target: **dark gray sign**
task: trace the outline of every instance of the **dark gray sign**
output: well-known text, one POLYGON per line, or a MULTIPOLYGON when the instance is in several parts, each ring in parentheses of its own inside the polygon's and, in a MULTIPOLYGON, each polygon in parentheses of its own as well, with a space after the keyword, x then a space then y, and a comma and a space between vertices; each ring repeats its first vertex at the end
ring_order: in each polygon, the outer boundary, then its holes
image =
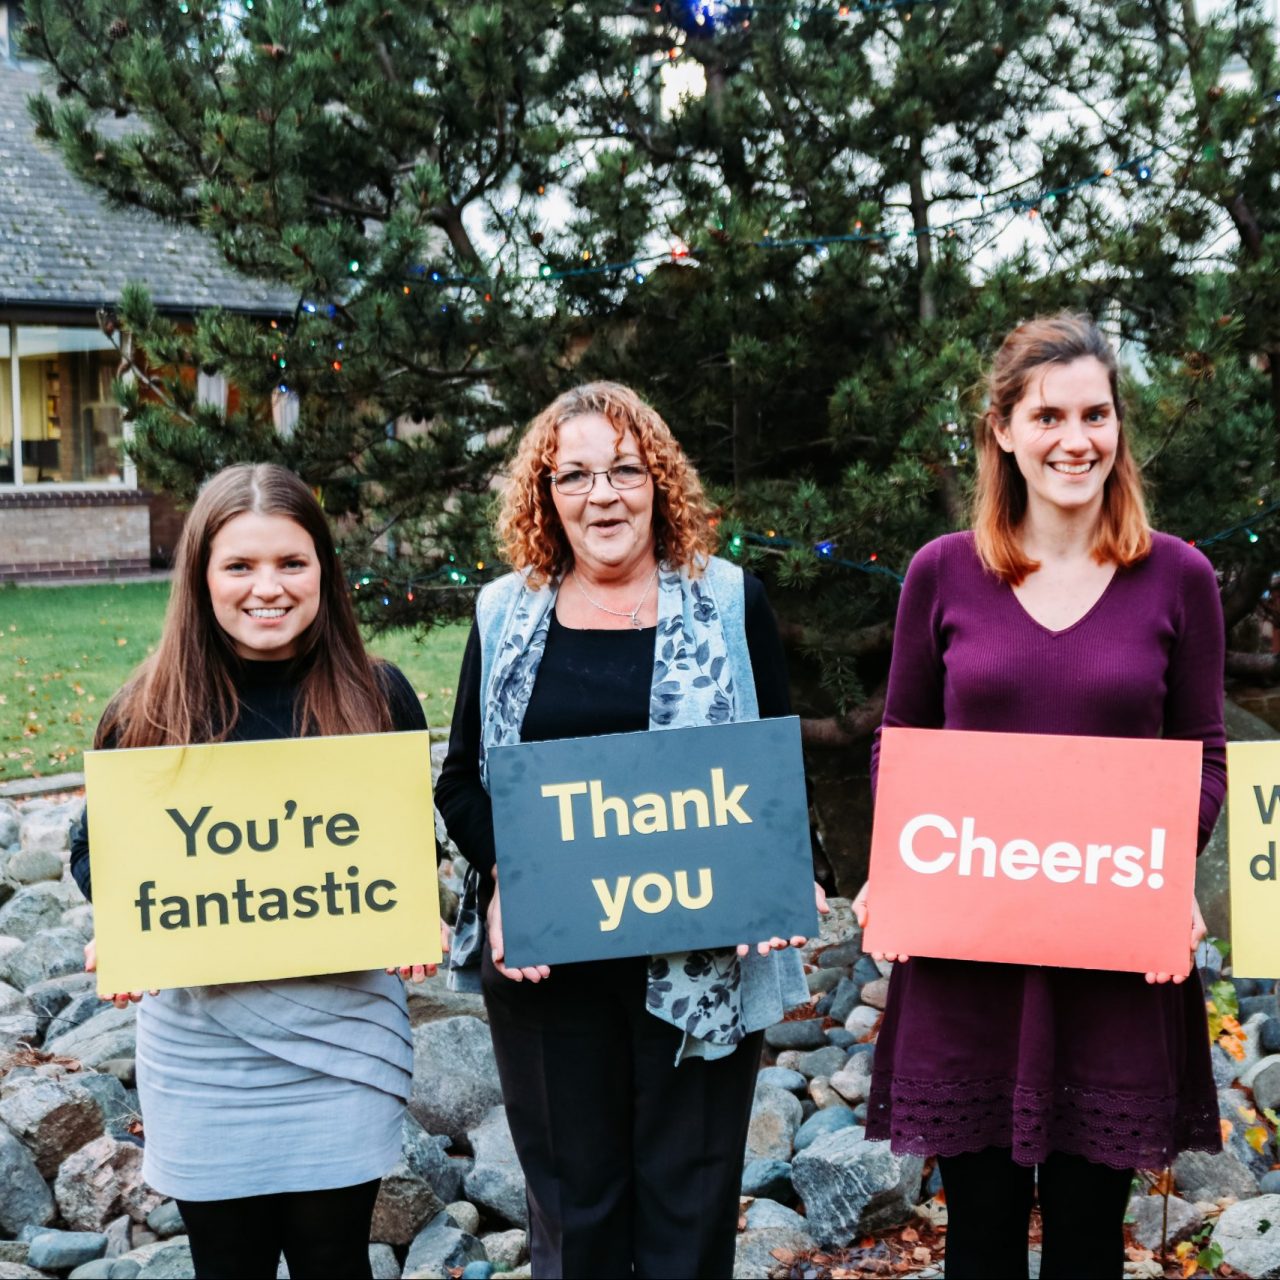
POLYGON ((717 947, 813 933, 817 927, 799 720, 793 717, 736 724, 622 734, 499 747, 488 754, 501 892, 507 964, 519 967, 717 947))

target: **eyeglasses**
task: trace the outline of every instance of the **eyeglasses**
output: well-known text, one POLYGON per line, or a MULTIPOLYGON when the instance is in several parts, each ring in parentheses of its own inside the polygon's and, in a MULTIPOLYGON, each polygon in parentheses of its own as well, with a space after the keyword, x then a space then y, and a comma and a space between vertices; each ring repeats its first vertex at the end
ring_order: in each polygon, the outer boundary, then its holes
POLYGON ((619 463, 605 470, 596 471, 574 468, 552 473, 550 478, 558 491, 567 496, 575 496, 589 493, 594 487, 596 475, 605 475, 614 490, 624 490, 642 487, 650 478, 650 472, 639 463, 619 463))

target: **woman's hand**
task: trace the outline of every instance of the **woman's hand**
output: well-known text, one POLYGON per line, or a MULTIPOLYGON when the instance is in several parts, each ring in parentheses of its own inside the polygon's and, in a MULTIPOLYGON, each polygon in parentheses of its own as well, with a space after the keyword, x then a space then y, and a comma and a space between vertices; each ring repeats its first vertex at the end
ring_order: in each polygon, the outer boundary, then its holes
POLYGON ((487 914, 487 927, 489 943, 495 968, 505 977, 515 982, 526 981, 536 983, 549 977, 550 969, 547 965, 530 966, 522 968, 509 968, 502 963, 505 953, 503 936, 499 889, 495 882, 493 895, 487 914))
MULTIPOLYGON (((142 991, 124 993, 106 994, 100 996, 101 1000, 110 1001, 116 1008, 125 1008, 130 1003, 136 1003, 142 1000, 143 995, 142 991)), ((92 939, 84 945, 85 967, 86 972, 96 972, 96 940, 92 939)), ((158 989, 150 989, 150 995, 158 995, 158 989)))
MULTIPOLYGON (((868 898, 869 882, 865 882, 852 902, 852 908, 855 919, 860 928, 865 929, 868 919, 868 898)), ((902 961, 907 961, 910 957, 904 954, 870 953, 876 962, 887 961, 891 963, 902 961)))
MULTIPOLYGON (((762 956, 767 955, 770 951, 783 949, 789 946, 798 948, 804 946, 808 940, 806 936, 796 935, 788 940, 777 936, 755 944, 758 953, 762 956)), ((824 889, 815 880, 814 884, 816 908, 820 915, 829 914, 830 910, 824 889)), ((752 944, 739 944, 736 949, 739 957, 748 956, 752 944)))
MULTIPOLYGON (((1190 951, 1193 965, 1196 951, 1200 943, 1207 935, 1207 928, 1197 901, 1193 894, 1191 931, 1190 938, 1190 951)), ((1182 984, 1190 973, 1181 975, 1161 971, 1145 973, 1145 979, 1148 983, 1157 984, 1171 983, 1182 984)))
MULTIPOLYGON (((436 976, 438 969, 437 963, 413 965, 393 966, 386 968, 387 974, 394 974, 398 972, 401 978, 419 984, 427 978, 436 976)), ((442 952, 447 955, 450 949, 451 931, 447 923, 442 919, 440 923, 440 944, 442 952)))

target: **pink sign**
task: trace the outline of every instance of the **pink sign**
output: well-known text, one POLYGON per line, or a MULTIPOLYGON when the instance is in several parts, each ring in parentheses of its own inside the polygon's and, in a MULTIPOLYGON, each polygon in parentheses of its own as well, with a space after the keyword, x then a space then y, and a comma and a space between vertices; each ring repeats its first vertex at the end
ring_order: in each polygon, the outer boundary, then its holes
POLYGON ((882 737, 873 835, 865 948, 868 952, 1145 972, 1188 973, 1202 749, 1200 742, 885 728, 882 737))

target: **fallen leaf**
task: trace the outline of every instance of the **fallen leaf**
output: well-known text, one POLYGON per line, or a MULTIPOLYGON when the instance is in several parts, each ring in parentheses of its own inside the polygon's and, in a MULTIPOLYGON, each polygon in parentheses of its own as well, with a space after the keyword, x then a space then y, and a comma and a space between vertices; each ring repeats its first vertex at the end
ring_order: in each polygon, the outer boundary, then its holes
POLYGON ((1268 1142, 1269 1136, 1268 1131, 1264 1125, 1258 1125, 1245 1130, 1244 1135, 1245 1140, 1256 1152, 1261 1153, 1268 1142))
POLYGON ((1224 1144, 1226 1144, 1234 1130, 1234 1125, 1224 1117, 1220 1119, 1221 1139, 1224 1144))
POLYGON ((919 1234, 913 1227, 906 1227, 900 1234, 900 1238, 903 1243, 910 1244, 916 1243, 919 1239, 919 1234))
POLYGON ((123 646, 127 645, 128 641, 127 637, 117 637, 116 642, 117 646, 123 646))

